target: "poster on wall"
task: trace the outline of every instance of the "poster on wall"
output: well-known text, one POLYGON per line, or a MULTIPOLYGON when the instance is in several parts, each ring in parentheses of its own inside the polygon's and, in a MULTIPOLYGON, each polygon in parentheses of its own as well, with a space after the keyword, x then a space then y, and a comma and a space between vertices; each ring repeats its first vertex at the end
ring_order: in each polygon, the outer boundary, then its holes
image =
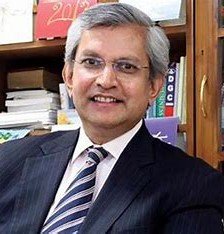
POLYGON ((119 2, 126 3, 136 7, 144 12, 154 21, 160 21, 164 22, 171 21, 171 22, 176 24, 178 22, 185 23, 186 13, 186 0, 168 0, 170 1, 164 0, 140 0, 142 1, 136 0, 119 0, 119 2))
POLYGON ((17 3, 15 3, 15 0, 0 0, 0 44, 8 44, 25 42, 29 42, 33 41, 33 0, 21 0, 17 3))

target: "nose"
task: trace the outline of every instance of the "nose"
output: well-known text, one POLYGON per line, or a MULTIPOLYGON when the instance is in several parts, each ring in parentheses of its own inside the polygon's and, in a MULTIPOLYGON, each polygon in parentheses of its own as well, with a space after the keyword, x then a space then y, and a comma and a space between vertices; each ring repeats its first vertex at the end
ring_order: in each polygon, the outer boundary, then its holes
POLYGON ((100 86, 105 89, 109 89, 113 88, 117 86, 117 76, 112 64, 106 64, 106 65, 103 70, 103 71, 96 79, 96 83, 99 87, 100 86))

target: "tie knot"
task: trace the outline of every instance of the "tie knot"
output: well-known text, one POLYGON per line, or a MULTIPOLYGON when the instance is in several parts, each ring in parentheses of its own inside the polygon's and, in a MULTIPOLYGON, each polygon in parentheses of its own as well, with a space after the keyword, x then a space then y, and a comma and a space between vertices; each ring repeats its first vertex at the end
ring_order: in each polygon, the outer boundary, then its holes
POLYGON ((98 164, 105 158, 108 156, 108 152, 102 147, 98 147, 94 148, 89 148, 88 151, 88 155, 89 161, 94 162, 92 163, 98 164))

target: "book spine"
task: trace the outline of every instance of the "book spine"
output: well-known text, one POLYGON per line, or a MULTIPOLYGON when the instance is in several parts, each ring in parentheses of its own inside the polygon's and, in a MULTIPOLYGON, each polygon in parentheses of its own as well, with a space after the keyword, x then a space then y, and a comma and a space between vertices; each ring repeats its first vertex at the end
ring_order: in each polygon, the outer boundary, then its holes
POLYGON ((174 106, 175 90, 175 86, 176 68, 176 63, 174 62, 170 64, 168 71, 166 83, 166 91, 165 108, 165 116, 173 116, 174 112, 174 106))
POLYGON ((45 97, 47 98, 42 98, 26 99, 9 100, 6 100, 5 102, 5 106, 23 106, 39 104, 52 103, 60 104, 59 103, 59 98, 49 97, 45 97))
POLYGON ((66 86, 64 83, 60 83, 59 86, 59 92, 60 98, 61 108, 62 110, 73 109, 74 107, 73 102, 71 98, 68 93, 66 86))
POLYGON ((7 108, 7 112, 13 112, 24 111, 41 110, 55 110, 60 109, 60 105, 59 105, 55 103, 42 103, 44 104, 39 104, 23 106, 8 106, 7 108))
POLYGON ((156 116, 156 101, 154 101, 151 106, 147 109, 146 115, 146 119, 151 118, 157 117, 156 116))
POLYGON ((183 94, 184 78, 184 76, 185 70, 184 72, 185 64, 184 66, 185 62, 185 57, 181 56, 180 59, 179 76, 178 91, 178 95, 177 112, 177 116, 181 119, 182 112, 182 108, 183 94))
POLYGON ((186 87, 187 89, 187 79, 186 81, 187 77, 186 78, 187 74, 187 66, 186 68, 187 64, 186 62, 187 60, 185 56, 184 70, 183 85, 182 100, 182 106, 181 119, 181 123, 183 124, 187 122, 187 96, 186 98, 187 94, 186 91, 187 93, 186 87))
POLYGON ((69 104, 68 97, 68 93, 66 87, 64 83, 60 83, 59 86, 59 93, 60 97, 61 109, 66 110, 64 109, 68 109, 69 105, 68 102, 69 104))
POLYGON ((176 70, 175 83, 175 87, 174 102, 174 107, 173 116, 177 116, 177 110, 178 98, 179 86, 178 88, 179 82, 179 65, 181 64, 177 63, 176 64, 176 70))
POLYGON ((165 81, 163 86, 161 90, 159 95, 156 100, 156 117, 164 117, 165 115, 165 107, 166 91, 166 81, 165 81))

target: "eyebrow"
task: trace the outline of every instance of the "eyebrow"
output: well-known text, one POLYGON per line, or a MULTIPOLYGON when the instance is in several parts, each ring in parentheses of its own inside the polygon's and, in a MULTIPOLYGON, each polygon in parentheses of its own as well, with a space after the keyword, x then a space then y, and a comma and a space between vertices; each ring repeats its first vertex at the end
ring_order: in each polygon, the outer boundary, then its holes
MULTIPOLYGON (((127 56, 118 57, 118 58, 112 60, 112 62, 121 60, 126 61, 130 61, 140 63, 141 61, 141 59, 140 59, 135 56, 131 55, 127 55, 127 56)), ((96 57, 104 59, 100 54, 94 51, 90 50, 83 50, 82 54, 81 55, 81 56, 85 56, 96 57)))
POLYGON ((81 55, 84 56, 88 56, 97 57, 101 57, 97 52, 90 50, 84 50, 81 55))

